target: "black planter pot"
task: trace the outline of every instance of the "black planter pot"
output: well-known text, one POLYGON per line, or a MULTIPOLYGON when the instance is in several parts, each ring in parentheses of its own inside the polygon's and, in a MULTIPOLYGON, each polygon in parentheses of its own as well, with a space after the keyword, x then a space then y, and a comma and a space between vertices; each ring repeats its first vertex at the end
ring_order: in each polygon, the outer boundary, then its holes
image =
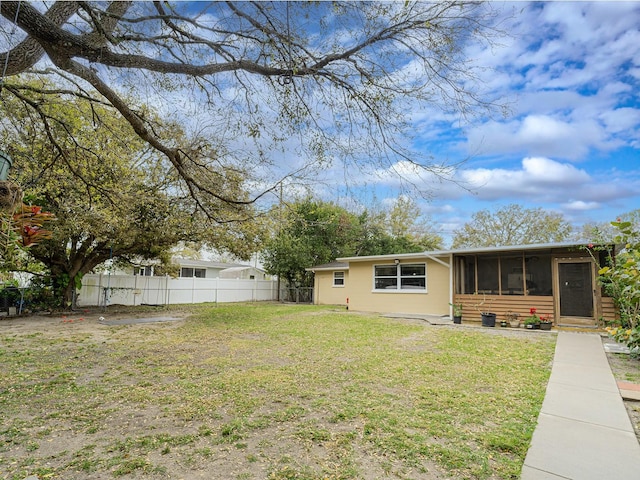
POLYGON ((540 329, 543 330, 551 330, 552 326, 552 323, 541 323, 540 325, 540 329))
POLYGON ((460 316, 453 316, 453 323, 456 324, 461 324, 462 321, 462 317, 460 316))
POLYGON ((494 313, 482 313, 482 326, 487 327, 495 327, 496 318, 496 314, 494 313))

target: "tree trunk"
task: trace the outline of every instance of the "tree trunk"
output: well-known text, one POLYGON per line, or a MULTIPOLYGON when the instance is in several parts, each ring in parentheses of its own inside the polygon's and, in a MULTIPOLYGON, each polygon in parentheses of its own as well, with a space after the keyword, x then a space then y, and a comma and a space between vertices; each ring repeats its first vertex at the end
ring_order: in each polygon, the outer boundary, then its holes
POLYGON ((61 266, 56 267, 51 269, 51 281, 54 292, 54 307, 65 309, 70 309, 75 308, 76 279, 83 274, 78 271, 69 271, 68 269, 61 266))
POLYGON ((61 300, 63 303, 63 307, 67 309, 73 309, 76 307, 75 302, 76 297, 75 293, 75 277, 68 279, 67 284, 61 292, 61 300))

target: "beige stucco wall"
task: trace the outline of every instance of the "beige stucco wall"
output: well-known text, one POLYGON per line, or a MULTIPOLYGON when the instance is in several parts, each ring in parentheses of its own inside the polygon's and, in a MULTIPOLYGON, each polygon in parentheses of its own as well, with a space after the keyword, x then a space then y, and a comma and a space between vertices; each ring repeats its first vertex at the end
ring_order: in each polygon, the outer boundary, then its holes
POLYGON ((394 264, 388 260, 380 261, 351 262, 349 266, 349 277, 346 289, 348 293, 350 310, 386 313, 403 313, 448 315, 450 311, 449 303, 450 287, 450 271, 448 267, 428 259, 420 260, 413 259, 400 262, 409 264, 422 263, 426 262, 427 290, 418 292, 384 291, 377 292, 373 291, 374 265, 394 264))
MULTIPOLYGON (((341 287, 333 285, 333 271, 316 271, 314 275, 314 303, 320 305, 346 305, 347 292, 349 283, 349 271, 344 269, 345 277, 345 285, 341 287)), ((340 272, 344 270, 336 270, 340 272)))

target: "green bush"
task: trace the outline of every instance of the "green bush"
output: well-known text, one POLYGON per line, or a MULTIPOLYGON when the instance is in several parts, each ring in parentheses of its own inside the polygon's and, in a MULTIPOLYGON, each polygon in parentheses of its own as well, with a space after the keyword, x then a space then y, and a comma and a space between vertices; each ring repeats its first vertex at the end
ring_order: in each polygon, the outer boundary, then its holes
POLYGON ((613 298, 619 314, 619 320, 607 329, 610 335, 617 341, 625 344, 636 354, 640 353, 640 233, 635 230, 632 222, 618 220, 610 223, 620 232, 615 239, 616 244, 624 245, 623 250, 606 266, 599 270, 600 278, 607 293, 613 298))

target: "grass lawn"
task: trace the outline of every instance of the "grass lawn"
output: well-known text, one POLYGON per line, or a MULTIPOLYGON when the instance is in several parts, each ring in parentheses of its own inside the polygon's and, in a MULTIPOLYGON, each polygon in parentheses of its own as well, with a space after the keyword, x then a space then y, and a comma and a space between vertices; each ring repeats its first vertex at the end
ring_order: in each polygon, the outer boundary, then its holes
POLYGON ((416 320, 390 319, 322 307, 251 304, 200 308, 195 316, 179 322, 116 326, 102 325, 91 319, 69 324, 54 318, 38 327, 15 329, 0 325, 0 479, 22 480, 30 474, 42 479, 305 479, 505 479, 518 478, 543 399, 555 343, 555 335, 443 326, 435 327, 416 320))

